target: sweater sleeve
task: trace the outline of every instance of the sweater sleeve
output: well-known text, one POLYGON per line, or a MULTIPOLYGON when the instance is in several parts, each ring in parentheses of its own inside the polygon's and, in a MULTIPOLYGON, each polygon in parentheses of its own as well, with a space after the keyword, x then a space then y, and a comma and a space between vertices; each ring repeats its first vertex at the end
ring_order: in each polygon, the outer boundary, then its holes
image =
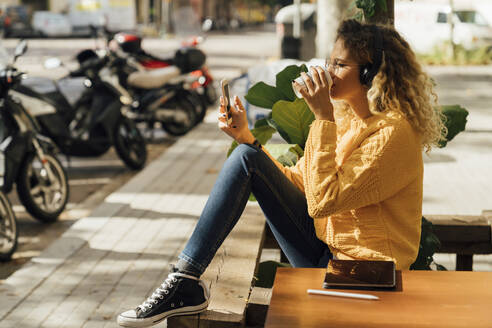
POLYGON ((312 124, 305 151, 304 185, 309 214, 314 218, 325 217, 336 213, 359 208, 379 202, 390 197, 409 184, 418 174, 416 162, 420 151, 413 134, 406 125, 386 125, 381 127, 362 141, 359 147, 354 150, 341 166, 337 168, 335 160, 336 136, 336 126, 333 122, 317 120, 312 124))

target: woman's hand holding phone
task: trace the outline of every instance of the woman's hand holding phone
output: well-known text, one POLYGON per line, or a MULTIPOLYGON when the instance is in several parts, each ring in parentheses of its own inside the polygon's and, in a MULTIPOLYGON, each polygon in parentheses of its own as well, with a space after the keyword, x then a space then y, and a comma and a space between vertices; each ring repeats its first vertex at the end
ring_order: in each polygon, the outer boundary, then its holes
POLYGON ((327 79, 323 69, 319 67, 317 68, 311 67, 310 69, 313 80, 306 73, 302 72, 301 75, 305 83, 304 87, 295 82, 294 81, 294 86, 303 97, 308 105, 310 109, 318 120, 327 120, 334 121, 333 111, 333 107, 330 96, 330 90, 331 84, 327 79))
POLYGON ((247 119, 246 112, 240 100, 237 96, 234 97, 233 102, 230 107, 229 115, 232 120, 231 124, 227 124, 226 104, 223 96, 220 96, 220 102, 218 124, 219 128, 239 143, 252 143, 255 139, 248 127, 248 123, 247 119))

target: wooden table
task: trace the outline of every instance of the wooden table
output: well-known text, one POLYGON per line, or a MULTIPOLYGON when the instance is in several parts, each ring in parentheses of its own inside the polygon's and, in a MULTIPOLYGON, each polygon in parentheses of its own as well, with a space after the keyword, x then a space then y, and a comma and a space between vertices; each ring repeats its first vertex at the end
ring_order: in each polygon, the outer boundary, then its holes
POLYGON ((371 294, 379 296, 380 300, 365 300, 307 294, 307 289, 321 289, 326 269, 278 268, 276 275, 272 297, 267 316, 265 327, 294 327, 298 328, 317 327, 467 327, 492 327, 492 272, 422 271, 397 271, 398 283, 396 291, 348 291, 350 292, 371 294))

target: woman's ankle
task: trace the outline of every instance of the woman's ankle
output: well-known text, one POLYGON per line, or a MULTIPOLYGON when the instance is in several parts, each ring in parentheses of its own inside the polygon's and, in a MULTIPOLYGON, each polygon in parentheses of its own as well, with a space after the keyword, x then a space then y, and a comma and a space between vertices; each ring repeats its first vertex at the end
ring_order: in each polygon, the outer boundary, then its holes
POLYGON ((186 261, 182 259, 179 259, 175 266, 175 267, 178 271, 179 272, 186 274, 191 275, 198 278, 202 275, 201 271, 194 267, 193 265, 186 261))

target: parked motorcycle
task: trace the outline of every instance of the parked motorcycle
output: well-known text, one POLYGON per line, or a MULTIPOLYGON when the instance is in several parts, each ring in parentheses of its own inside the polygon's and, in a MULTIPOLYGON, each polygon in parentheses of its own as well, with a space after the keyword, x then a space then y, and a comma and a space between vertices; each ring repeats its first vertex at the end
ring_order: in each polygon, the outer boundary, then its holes
MULTIPOLYGON (((60 88, 59 82, 48 79, 27 79, 20 85, 15 88, 16 95, 20 98, 27 110, 39 123, 42 133, 51 138, 56 144, 63 154, 71 156, 93 157, 102 155, 113 145, 118 155, 127 166, 132 169, 140 169, 144 166, 147 157, 146 142, 135 124, 127 115, 130 105, 133 101, 130 95, 119 84, 117 77, 113 76, 108 68, 111 64, 112 57, 107 56, 99 57, 93 50, 86 50, 76 55, 80 65, 78 69, 70 72, 66 78, 77 77, 84 77, 84 90, 78 100, 72 105, 68 101, 60 88)), ((51 59, 51 67, 62 65, 61 60, 51 59)))
POLYGON ((114 46, 114 35, 104 27, 100 28, 92 27, 92 33, 95 39, 99 55, 108 56, 113 59, 107 67, 112 74, 134 99, 131 108, 131 117, 136 122, 145 122, 149 128, 153 129, 157 124, 171 135, 180 136, 185 134, 194 127, 197 121, 197 111, 195 103, 195 95, 184 88, 185 84, 190 83, 191 76, 187 78, 185 73, 178 76, 170 76, 168 71, 164 73, 159 71, 149 75, 141 65, 119 49, 114 46), (130 80, 137 80, 136 84, 128 83, 128 75, 136 73, 142 77, 130 80), (100 38, 103 39, 105 50, 100 49, 100 38))
POLYGON ((19 199, 29 213, 35 218, 45 222, 55 221, 64 209, 68 200, 69 190, 66 173, 61 164, 55 155, 57 148, 50 139, 40 134, 41 128, 37 122, 29 113, 13 89, 20 84, 24 74, 18 71, 13 65, 18 57, 24 54, 27 49, 26 41, 21 41, 16 48, 14 58, 11 64, 5 64, 0 71, 0 97, 2 104, 0 108, 0 123, 1 129, 0 148, 5 158, 5 170, 3 178, 2 192, 9 193, 12 189, 15 182, 19 199))
POLYGON ((136 101, 132 105, 135 121, 145 122, 152 127, 155 123, 160 122, 164 130, 170 134, 176 136, 184 135, 195 126, 198 121, 195 100, 197 96, 183 86, 195 78, 187 74, 191 67, 195 67, 204 62, 204 55, 198 50, 193 49, 175 53, 181 59, 181 66, 171 66, 150 71, 145 69, 133 58, 119 51, 112 52, 114 55, 123 60, 122 64, 113 67, 114 71, 120 82, 130 93, 136 101))
MULTIPOLYGON (((115 42, 121 50, 135 58, 143 68, 150 70, 166 68, 173 66, 178 66, 181 64, 175 54, 160 58, 153 55, 145 51, 141 46, 142 39, 136 35, 125 33, 117 33, 113 38, 115 42)), ((194 67, 189 73, 192 78, 189 83, 185 86, 187 89, 192 90, 195 97, 192 100, 198 109, 198 122, 201 122, 205 116, 206 112, 208 106, 213 104, 218 100, 213 78, 204 61, 202 65, 194 67)), ((188 51, 191 49, 198 49, 199 44, 205 40, 201 37, 195 37, 183 42, 180 49, 176 53, 188 51)))

